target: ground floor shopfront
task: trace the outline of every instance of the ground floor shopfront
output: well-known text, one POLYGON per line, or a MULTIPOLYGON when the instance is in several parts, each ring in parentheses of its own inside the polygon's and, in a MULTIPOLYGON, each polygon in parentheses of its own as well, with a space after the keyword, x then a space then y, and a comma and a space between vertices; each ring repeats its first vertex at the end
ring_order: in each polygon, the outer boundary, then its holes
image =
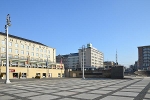
MULTIPOLYGON (((64 77, 64 69, 53 69, 39 68, 33 68, 19 67, 9 67, 9 78, 12 79, 27 78, 35 78, 36 76, 40 76, 40 78, 55 78, 64 77)), ((2 66, 1 68, 0 66, 0 77, 3 79, 7 78, 6 77, 6 67, 2 66)))

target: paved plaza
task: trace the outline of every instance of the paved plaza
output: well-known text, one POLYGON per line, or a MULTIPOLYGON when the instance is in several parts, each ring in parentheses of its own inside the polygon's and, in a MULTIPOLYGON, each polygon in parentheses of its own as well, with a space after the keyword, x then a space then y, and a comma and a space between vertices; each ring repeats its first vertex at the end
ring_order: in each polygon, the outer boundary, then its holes
POLYGON ((123 79, 93 79, 95 78, 87 79, 83 80, 78 78, 67 78, 65 79, 41 80, 39 79, 32 81, 17 81, 13 82, 10 84, 6 84, 0 83, 0 100, 150 100, 150 78, 143 78, 123 79))

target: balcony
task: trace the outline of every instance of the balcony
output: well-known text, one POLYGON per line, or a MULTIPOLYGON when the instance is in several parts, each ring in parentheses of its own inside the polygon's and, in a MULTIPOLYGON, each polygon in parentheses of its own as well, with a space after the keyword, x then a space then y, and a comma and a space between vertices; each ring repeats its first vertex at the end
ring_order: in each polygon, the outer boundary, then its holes
POLYGON ((40 61, 38 60, 40 59, 31 57, 30 62, 32 63, 36 63, 40 61))
POLYGON ((1 59, 6 59, 6 54, 1 54, 1 59))
POLYGON ((27 57, 21 56, 20 58, 19 56, 19 61, 27 61, 27 57))

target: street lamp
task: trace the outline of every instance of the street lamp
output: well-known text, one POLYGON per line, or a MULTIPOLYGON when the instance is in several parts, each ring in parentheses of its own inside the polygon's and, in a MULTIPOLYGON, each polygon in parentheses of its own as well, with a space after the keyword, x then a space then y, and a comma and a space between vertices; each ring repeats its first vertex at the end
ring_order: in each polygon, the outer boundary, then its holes
POLYGON ((83 45, 82 48, 82 54, 83 52, 82 58, 83 66, 82 64, 83 68, 82 66, 83 70, 82 69, 83 73, 82 79, 85 79, 84 74, 84 57, 85 45, 83 45))
POLYGON ((6 84, 11 83, 9 79, 9 64, 8 51, 8 27, 11 26, 10 21, 11 23, 10 19, 10 15, 8 13, 6 20, 5 31, 7 36, 6 37, 6 81, 5 82, 6 84))

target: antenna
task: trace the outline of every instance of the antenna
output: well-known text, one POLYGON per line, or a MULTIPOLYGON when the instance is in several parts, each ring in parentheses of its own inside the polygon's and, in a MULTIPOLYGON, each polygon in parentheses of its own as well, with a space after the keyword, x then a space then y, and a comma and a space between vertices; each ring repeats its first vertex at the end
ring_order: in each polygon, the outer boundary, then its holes
POLYGON ((118 65, 117 58, 117 48, 116 51, 116 65, 118 65))

